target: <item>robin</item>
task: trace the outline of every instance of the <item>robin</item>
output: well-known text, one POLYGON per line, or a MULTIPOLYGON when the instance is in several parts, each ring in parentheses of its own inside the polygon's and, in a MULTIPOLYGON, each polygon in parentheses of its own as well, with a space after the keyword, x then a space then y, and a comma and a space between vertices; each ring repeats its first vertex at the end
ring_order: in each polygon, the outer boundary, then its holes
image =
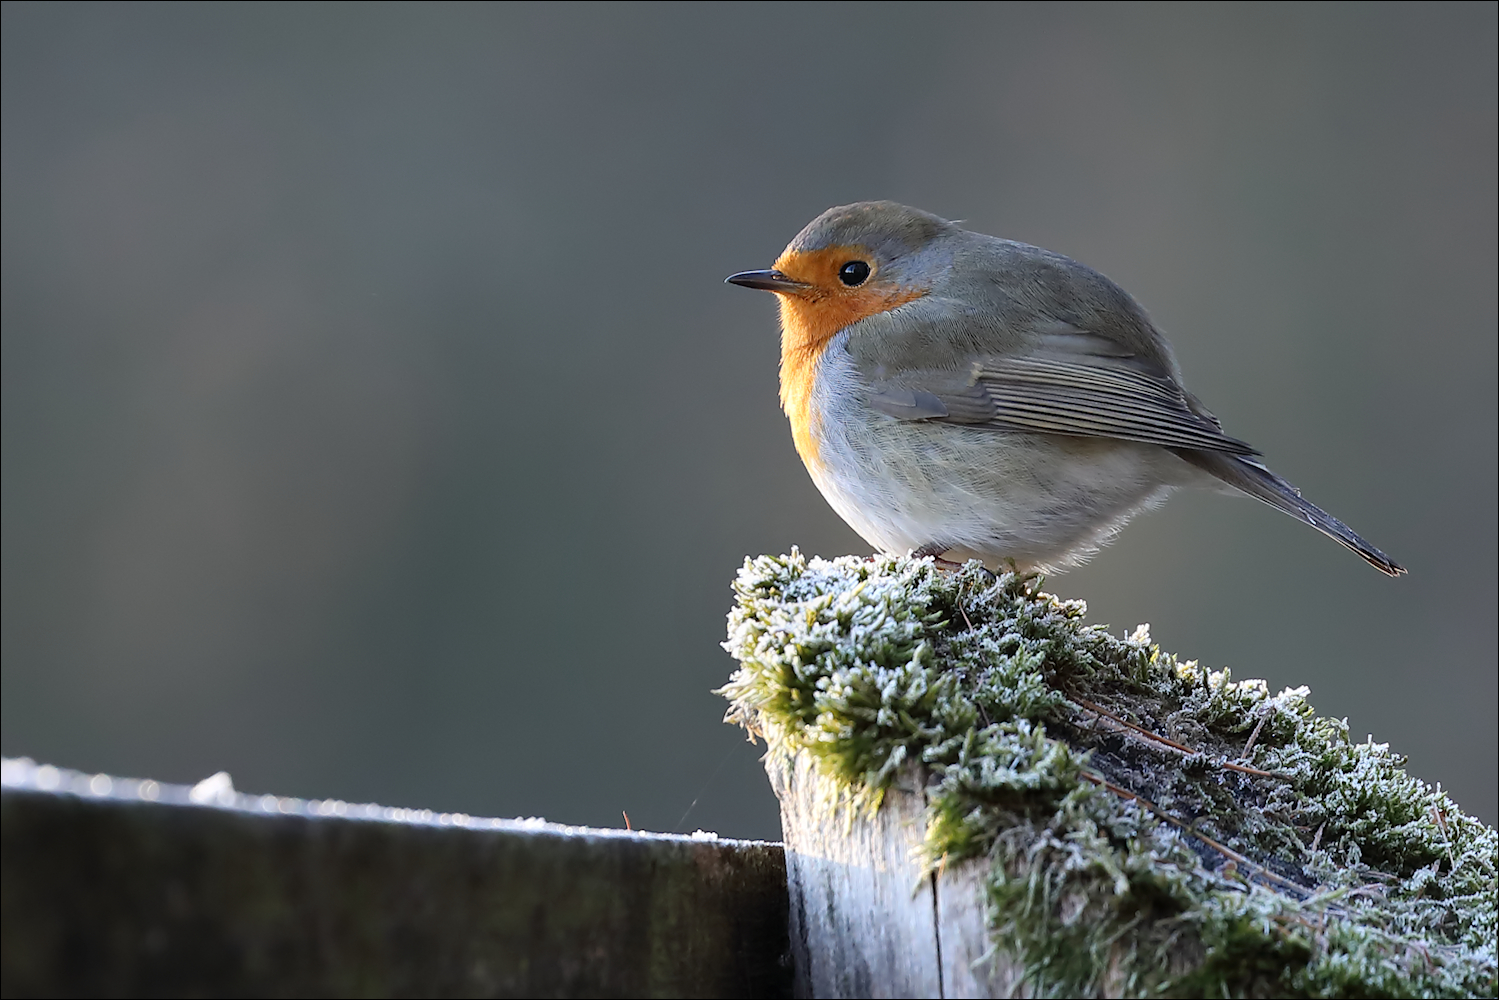
POLYGON ((1087 266, 1045 249, 968 231, 935 215, 886 200, 830 208, 800 231, 770 269, 735 273, 726 282, 777 294, 782 330, 780 396, 800 458, 829 505, 865 539, 881 550, 1044 570, 1074 566, 1108 542, 1132 516, 1163 502, 1175 487, 1227 485, 1315 527, 1391 577, 1406 570, 1260 463, 1256 449, 1224 432, 1219 421, 1185 387, 1169 344, 1130 295, 1087 266))

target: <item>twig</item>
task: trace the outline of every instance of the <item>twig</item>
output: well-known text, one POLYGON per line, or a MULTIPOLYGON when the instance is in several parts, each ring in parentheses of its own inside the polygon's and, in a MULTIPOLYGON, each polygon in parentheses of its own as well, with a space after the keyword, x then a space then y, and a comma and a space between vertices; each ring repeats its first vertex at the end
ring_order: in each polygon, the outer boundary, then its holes
POLYGON ((1147 737, 1152 740, 1187 754, 1196 753, 1192 749, 1182 744, 1152 732, 1145 728, 1116 716, 1100 706, 1081 698, 1073 698, 1075 702, 1083 707, 1147 737))
POLYGON ((1431 811, 1432 816, 1443 835, 1447 854, 1450 865, 1449 874, 1457 869, 1457 865, 1452 850, 1451 838, 1443 812, 1439 807, 1433 806, 1431 811))
MULTIPOLYGON (((1072 698, 1074 702, 1084 708, 1121 725, 1155 742, 1187 755, 1195 755, 1197 752, 1186 746, 1112 714, 1100 706, 1081 698, 1072 698)), ((1215 761, 1215 765, 1231 770, 1255 776, 1289 780, 1288 776, 1226 761, 1215 761)))
POLYGON ((1249 738, 1241 755, 1240 759, 1248 760, 1251 751, 1269 716, 1269 712, 1262 710, 1260 717, 1249 738))
POLYGON ((1138 803, 1161 819, 1216 850, 1235 863, 1251 869, 1264 879, 1292 891, 1302 898, 1310 894, 1308 889, 1279 875, 1198 831, 1137 793, 1113 784, 1103 777, 1087 771, 1080 771, 1081 777, 1121 797, 1138 803))
POLYGON ((1218 761, 1218 766, 1241 773, 1287 781, 1294 780, 1292 776, 1263 770, 1226 761, 1218 761))

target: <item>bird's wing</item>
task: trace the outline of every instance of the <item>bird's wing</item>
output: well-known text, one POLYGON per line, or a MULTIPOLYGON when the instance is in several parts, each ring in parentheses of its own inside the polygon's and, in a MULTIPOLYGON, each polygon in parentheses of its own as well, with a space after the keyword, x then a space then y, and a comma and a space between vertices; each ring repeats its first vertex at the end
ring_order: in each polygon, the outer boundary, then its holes
POLYGON ((1106 340, 1086 334, 1065 339, 1066 350, 1049 343, 1023 355, 976 357, 967 372, 937 371, 907 373, 898 380, 875 381, 869 405, 899 419, 932 421, 992 430, 1033 432, 1134 441, 1176 449, 1195 449, 1239 455, 1259 454, 1250 445, 1224 434, 1216 419, 1156 363, 1123 352, 1106 340))

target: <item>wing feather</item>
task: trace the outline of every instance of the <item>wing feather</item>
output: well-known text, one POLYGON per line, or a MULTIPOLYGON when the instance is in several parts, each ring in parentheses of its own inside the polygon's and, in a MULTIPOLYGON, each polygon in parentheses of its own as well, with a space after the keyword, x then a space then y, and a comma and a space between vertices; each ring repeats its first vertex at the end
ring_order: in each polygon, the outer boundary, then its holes
POLYGON ((953 373, 913 373, 902 378, 900 387, 877 384, 870 405, 895 417, 959 424, 980 428, 1126 440, 1172 448, 1195 449, 1238 455, 1256 455, 1257 451, 1244 442, 1224 434, 1215 419, 1182 390, 1171 375, 1130 355, 1048 351, 1043 354, 975 360, 967 379, 957 379, 953 373), (919 398, 924 405, 910 405, 919 398))

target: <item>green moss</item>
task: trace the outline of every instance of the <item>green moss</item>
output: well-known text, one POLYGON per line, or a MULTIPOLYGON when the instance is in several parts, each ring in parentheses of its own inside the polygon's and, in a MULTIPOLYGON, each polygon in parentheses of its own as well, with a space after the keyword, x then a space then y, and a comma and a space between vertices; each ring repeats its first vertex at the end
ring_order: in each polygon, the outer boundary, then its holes
POLYGON ((1444 793, 1407 774, 1385 744, 1352 742, 1345 722, 1316 716, 1302 687, 1272 695, 1262 680, 1239 681, 1159 651, 1143 627, 1124 640, 1083 622, 1084 606, 1039 592, 1037 578, 1007 574, 995 579, 974 563, 955 573, 909 558, 810 560, 795 552, 747 561, 739 575, 726 648, 741 664, 721 693, 732 703, 727 718, 765 737, 773 754, 810 753, 821 771, 871 807, 901 768, 920 764, 928 775, 925 850, 929 862, 987 856, 991 934, 1023 967, 1037 995, 1087 995, 1106 981, 1134 996, 1494 996, 1496 989, 1496 832, 1460 810, 1444 793), (1182 752, 1125 729, 1111 715, 1184 745, 1182 752), (1263 775, 1224 767, 1233 761, 1263 775), (1255 733, 1249 759, 1238 759, 1255 733))

